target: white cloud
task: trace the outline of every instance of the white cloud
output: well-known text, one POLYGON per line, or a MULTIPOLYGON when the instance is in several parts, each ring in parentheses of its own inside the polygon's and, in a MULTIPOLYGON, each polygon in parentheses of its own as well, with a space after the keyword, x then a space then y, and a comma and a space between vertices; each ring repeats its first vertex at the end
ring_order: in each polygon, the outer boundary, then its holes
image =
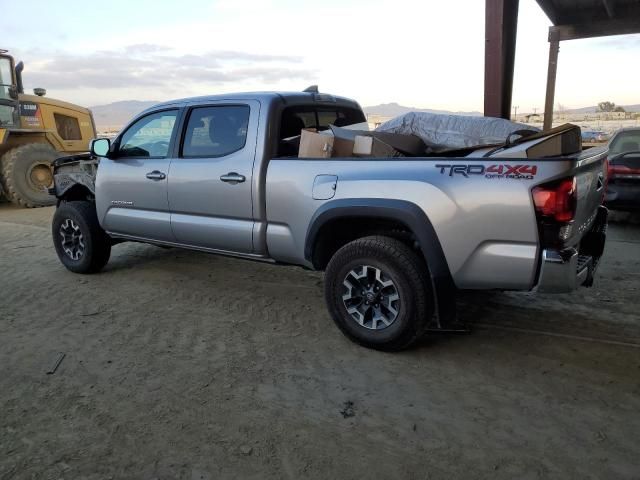
POLYGON ((115 50, 100 50, 90 54, 59 53, 35 60, 29 70, 28 85, 44 85, 52 92, 60 93, 63 98, 84 93, 88 104, 96 103, 98 94, 100 102, 127 98, 134 92, 142 96, 137 98, 163 98, 184 96, 184 90, 201 90, 228 87, 248 82, 262 82, 274 85, 284 79, 290 80, 309 81, 314 74, 298 66, 302 58, 295 56, 269 55, 238 51, 211 51, 200 54, 176 54, 171 48, 153 44, 134 44, 115 50))
MULTIPOLYGON (((116 25, 117 35, 106 27, 74 44, 74 50, 54 51, 47 49, 23 52, 26 65, 25 80, 30 86, 44 86, 53 95, 83 104, 92 104, 121 99, 160 99, 243 90, 301 90, 309 84, 319 84, 321 90, 354 98, 364 105, 393 101, 418 107, 458 110, 482 110, 484 70, 484 0, 433 2, 418 0, 367 0, 303 2, 273 0, 221 0, 196 7, 182 6, 180 20, 161 25, 145 21, 141 12, 133 11, 116 25)), ((639 102, 635 79, 640 73, 640 66, 635 60, 640 35, 589 41, 574 41, 561 44, 556 100, 568 106, 584 106, 606 98, 619 104, 639 102)), ((524 112, 543 107, 548 53, 547 30, 550 23, 534 0, 521 0, 513 102, 524 112)))

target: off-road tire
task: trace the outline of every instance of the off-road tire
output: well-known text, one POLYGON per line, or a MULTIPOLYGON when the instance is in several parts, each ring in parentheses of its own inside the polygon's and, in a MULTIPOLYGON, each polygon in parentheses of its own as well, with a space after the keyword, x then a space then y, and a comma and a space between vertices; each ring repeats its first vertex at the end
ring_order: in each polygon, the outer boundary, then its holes
POLYGON ((345 335, 353 341, 366 347, 387 351, 395 351, 407 348, 424 334, 434 312, 434 300, 426 262, 409 247, 397 239, 384 236, 369 236, 350 242, 338 250, 330 260, 325 273, 325 300, 329 311, 335 323, 345 335), (391 324, 378 330, 369 329, 357 322, 347 311, 343 296, 348 289, 343 283, 350 272, 362 265, 370 266, 383 272, 391 279, 400 298, 397 316, 391 324))
POLYGON ((55 212, 52 224, 52 237, 56 252, 62 264, 70 271, 83 274, 95 273, 101 270, 107 263, 110 257, 111 249, 111 239, 99 224, 94 203, 86 201, 61 202, 55 212), (77 259, 72 259, 65 249, 61 232, 62 225, 74 225, 78 227, 83 239, 83 254, 77 259))
POLYGON ((17 205, 30 208, 54 205, 56 201, 55 197, 51 195, 45 190, 38 190, 33 187, 28 179, 32 166, 39 163, 51 164, 60 154, 49 145, 42 143, 32 143, 13 148, 6 152, 0 160, 0 178, 4 195, 12 202, 17 205))

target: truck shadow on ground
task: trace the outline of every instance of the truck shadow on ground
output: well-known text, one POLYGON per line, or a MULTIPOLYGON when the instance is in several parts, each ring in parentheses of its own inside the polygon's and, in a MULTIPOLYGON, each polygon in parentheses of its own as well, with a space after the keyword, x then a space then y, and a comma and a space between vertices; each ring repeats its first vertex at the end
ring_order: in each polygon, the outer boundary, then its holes
MULTIPOLYGON (((594 288, 559 295, 530 293, 489 291, 462 291, 458 293, 457 306, 458 318, 470 328, 472 334, 480 329, 487 330, 517 331, 556 336, 578 337, 598 341, 640 345, 640 321, 634 308, 636 293, 637 259, 630 262, 621 260, 635 250, 623 253, 622 248, 637 248, 635 239, 640 229, 635 224, 626 222, 612 224, 612 239, 594 288), (614 247, 614 239, 621 243, 614 247)), ((313 308, 323 308, 322 274, 295 267, 278 266, 176 248, 164 248, 138 243, 126 243, 114 246, 111 260, 105 269, 105 273, 117 275, 137 269, 145 276, 144 270, 152 270, 167 282, 175 282, 175 289, 190 288, 174 278, 178 271, 182 278, 210 284, 221 284, 238 291, 242 295, 268 290, 275 302, 287 302, 287 295, 291 288, 302 291, 313 308)), ((433 348, 434 344, 448 344, 461 336, 456 334, 435 334, 420 344, 433 348)))
POLYGON ((457 304, 459 319, 473 331, 477 329, 508 330, 588 339, 589 340, 636 345, 640 347, 640 322, 631 320, 620 314, 616 302, 601 302, 600 308, 587 308, 580 297, 573 297, 569 294, 563 295, 547 295, 531 293, 493 292, 467 292, 460 292, 457 304))
POLYGON ((102 271, 105 272, 115 272, 121 270, 127 270, 156 262, 166 262, 184 255, 208 255, 200 252, 195 252, 168 247, 161 247, 142 243, 128 242, 113 246, 110 260, 102 271))

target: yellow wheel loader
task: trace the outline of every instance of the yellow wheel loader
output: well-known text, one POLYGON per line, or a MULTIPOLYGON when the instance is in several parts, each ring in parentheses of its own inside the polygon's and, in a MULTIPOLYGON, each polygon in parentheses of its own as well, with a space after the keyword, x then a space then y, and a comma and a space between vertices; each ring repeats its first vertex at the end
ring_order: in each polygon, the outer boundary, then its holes
POLYGON ((24 94, 22 78, 23 62, 15 64, 13 58, 4 50, 0 50, 0 193, 13 203, 25 207, 37 207, 55 204, 56 198, 47 192, 53 181, 51 163, 58 157, 87 151, 90 140, 96 136, 95 124, 90 110, 79 106, 45 97, 46 91, 41 88, 34 89, 34 95, 24 94))

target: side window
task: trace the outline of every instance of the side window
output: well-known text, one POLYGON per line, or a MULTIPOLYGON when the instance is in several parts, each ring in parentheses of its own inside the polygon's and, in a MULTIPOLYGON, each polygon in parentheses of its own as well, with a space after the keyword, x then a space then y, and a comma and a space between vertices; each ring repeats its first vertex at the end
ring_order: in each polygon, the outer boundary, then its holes
POLYGON ((60 136, 63 140, 81 140, 82 138, 78 120, 76 118, 61 114, 57 113, 54 113, 54 117, 57 131, 60 136))
POLYGON ((185 132, 182 153, 182 157, 218 157, 228 155, 245 147, 250 110, 248 105, 233 105, 223 106, 218 106, 192 108, 185 132))
POLYGON ((118 156, 123 157, 167 157, 169 146, 171 138, 175 125, 177 114, 177 110, 170 111, 162 111, 148 115, 140 119, 127 129, 127 131, 122 135, 118 152, 118 156))

